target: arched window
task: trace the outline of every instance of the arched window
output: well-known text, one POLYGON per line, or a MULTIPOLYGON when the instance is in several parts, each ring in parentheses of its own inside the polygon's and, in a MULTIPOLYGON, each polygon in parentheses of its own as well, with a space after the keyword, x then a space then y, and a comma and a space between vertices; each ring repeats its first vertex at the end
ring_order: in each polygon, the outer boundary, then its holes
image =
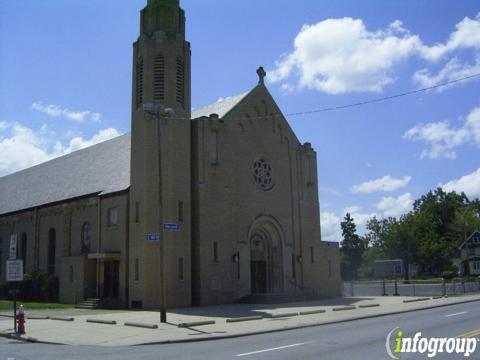
POLYGON ((184 98, 185 84, 184 65, 183 60, 179 57, 178 59, 177 57, 176 70, 176 100, 178 104, 179 105, 183 108, 184 108, 185 96, 184 98))
POLYGON ((160 54, 155 57, 154 64, 154 101, 165 101, 165 59, 163 55, 160 54))
POLYGON ((90 252, 91 248, 91 241, 92 237, 91 234, 92 232, 90 223, 86 222, 85 222, 82 227, 82 232, 81 236, 82 242, 81 244, 82 248, 82 254, 87 254, 90 252))
POLYGON ((49 229, 48 238, 48 250, 47 267, 47 271, 49 275, 54 275, 55 273, 55 268, 56 246, 56 232, 54 228, 49 229))
POLYGON ((27 236, 25 232, 21 234, 20 251, 20 259, 23 260, 23 268, 24 272, 25 272, 27 260, 27 236))
POLYGON ((143 58, 141 57, 137 60, 136 69, 136 107, 138 108, 143 102, 143 85, 144 69, 143 58))

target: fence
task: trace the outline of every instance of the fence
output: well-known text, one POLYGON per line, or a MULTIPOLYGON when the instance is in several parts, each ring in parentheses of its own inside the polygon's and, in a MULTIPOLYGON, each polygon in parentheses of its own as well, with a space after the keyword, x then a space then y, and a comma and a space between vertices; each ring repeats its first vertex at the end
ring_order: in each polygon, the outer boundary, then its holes
POLYGON ((480 281, 470 281, 454 280, 450 282, 441 281, 439 282, 419 281, 417 280, 408 282, 392 280, 368 281, 343 282, 343 292, 344 296, 383 296, 388 295, 411 296, 432 296, 459 295, 469 293, 480 292, 480 281))

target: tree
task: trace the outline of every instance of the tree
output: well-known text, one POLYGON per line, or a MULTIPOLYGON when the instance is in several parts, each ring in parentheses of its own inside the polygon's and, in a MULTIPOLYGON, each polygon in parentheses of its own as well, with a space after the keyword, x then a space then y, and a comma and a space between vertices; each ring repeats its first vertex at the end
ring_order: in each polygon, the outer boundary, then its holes
POLYGON ((367 246, 365 240, 360 237, 356 232, 356 226, 353 219, 348 212, 341 224, 343 241, 341 249, 342 255, 342 272, 344 279, 358 279, 358 270, 363 262, 363 255, 367 246))

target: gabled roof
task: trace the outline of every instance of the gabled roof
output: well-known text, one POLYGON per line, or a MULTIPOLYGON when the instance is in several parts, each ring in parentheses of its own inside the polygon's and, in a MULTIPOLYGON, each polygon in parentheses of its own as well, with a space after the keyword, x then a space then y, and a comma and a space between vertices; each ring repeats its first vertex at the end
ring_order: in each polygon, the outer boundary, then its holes
POLYGON ((468 243, 474 236, 479 236, 480 238, 480 231, 478 230, 474 230, 467 239, 463 241, 461 245, 458 248, 459 250, 463 248, 467 242, 468 243))
POLYGON ((14 212, 82 196, 94 194, 104 195, 128 189, 130 185, 130 133, 118 137, 26 169, 0 178, 0 215, 14 212))
MULTIPOLYGON (((0 178, 0 215, 7 214, 90 195, 104 195, 126 190, 130 187, 130 164, 131 134, 128 133, 118 137, 26 169, 0 178)), ((192 119, 217 114, 221 118, 225 116, 256 88, 234 97, 228 97, 209 105, 192 112, 192 119)))
POLYGON ((213 114, 217 114, 221 119, 226 115, 238 105, 250 92, 246 92, 239 95, 225 98, 221 99, 214 103, 193 111, 191 118, 195 119, 206 116, 207 117, 213 114))

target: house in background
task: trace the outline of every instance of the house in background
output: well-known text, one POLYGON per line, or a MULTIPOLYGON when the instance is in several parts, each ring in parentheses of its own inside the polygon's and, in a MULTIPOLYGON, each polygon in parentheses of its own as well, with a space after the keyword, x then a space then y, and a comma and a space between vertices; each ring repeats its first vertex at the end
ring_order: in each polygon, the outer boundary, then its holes
POLYGON ((459 270, 460 274, 465 276, 474 275, 480 275, 480 231, 476 230, 458 247, 458 251, 453 261, 454 265, 456 265, 459 270))

